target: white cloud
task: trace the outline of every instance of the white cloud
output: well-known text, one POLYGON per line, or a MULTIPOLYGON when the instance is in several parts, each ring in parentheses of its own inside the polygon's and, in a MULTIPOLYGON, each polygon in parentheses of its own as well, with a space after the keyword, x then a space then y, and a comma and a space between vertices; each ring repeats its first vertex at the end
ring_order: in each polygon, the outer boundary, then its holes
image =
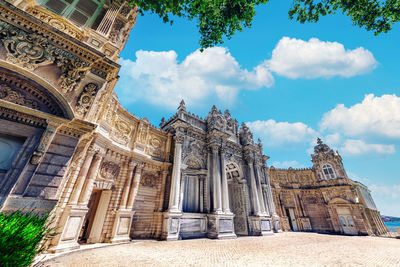
POLYGON ((395 153, 395 149, 394 145, 374 144, 370 144, 363 142, 365 141, 359 140, 350 139, 345 141, 343 147, 339 149, 341 153, 341 154, 349 156, 354 155, 358 155, 370 153, 379 154, 393 154, 395 153))
POLYGON ((335 76, 350 77, 366 73, 372 70, 376 67, 377 63, 371 52, 361 47, 351 50, 346 50, 343 45, 337 42, 325 42, 313 37, 308 41, 287 37, 283 37, 279 42, 273 51, 271 60, 266 61, 270 70, 279 75, 294 79, 299 78, 321 78, 319 77, 329 78, 335 76))
POLYGON ((331 146, 335 146, 339 144, 342 140, 342 138, 340 134, 338 133, 332 133, 334 134, 330 134, 326 136, 325 135, 324 141, 325 139, 325 143, 331 146))
POLYGON ((188 105, 198 105, 203 100, 209 97, 213 97, 226 104, 232 104, 235 100, 239 90, 244 89, 254 90, 264 87, 269 87, 273 85, 274 81, 273 77, 264 63, 257 66, 251 71, 242 68, 236 60, 229 52, 226 48, 220 47, 208 48, 202 53, 198 50, 189 55, 180 63, 177 61, 177 53, 173 51, 162 52, 146 51, 141 50, 136 53, 136 61, 125 59, 120 59, 121 69, 121 80, 117 91, 120 98, 125 105, 140 99, 155 105, 162 105, 168 108, 176 108, 180 100, 183 98, 188 105))
POLYGON ((389 196, 393 199, 399 199, 400 201, 400 184, 398 185, 383 185, 373 184, 368 187, 374 194, 379 195, 389 196))
POLYGON ((292 161, 282 161, 284 162, 275 161, 270 165, 273 166, 276 168, 284 168, 286 169, 290 167, 295 168, 305 168, 305 166, 294 160, 292 161))
POLYGON ((262 138, 264 144, 268 146, 277 146, 282 144, 291 143, 299 143, 312 140, 317 136, 317 132, 305 124, 300 122, 293 123, 285 122, 277 122, 271 119, 266 121, 261 121, 259 120, 251 122, 247 122, 248 127, 249 126, 256 136, 258 136, 262 138))
POLYGON ((372 134, 385 137, 396 138, 400 138, 400 97, 394 95, 383 95, 379 97, 372 94, 367 94, 361 103, 352 106, 348 108, 341 104, 338 105, 333 109, 327 113, 325 113, 321 121, 320 126, 321 130, 327 130, 340 131, 347 135, 352 136, 370 135, 372 134))

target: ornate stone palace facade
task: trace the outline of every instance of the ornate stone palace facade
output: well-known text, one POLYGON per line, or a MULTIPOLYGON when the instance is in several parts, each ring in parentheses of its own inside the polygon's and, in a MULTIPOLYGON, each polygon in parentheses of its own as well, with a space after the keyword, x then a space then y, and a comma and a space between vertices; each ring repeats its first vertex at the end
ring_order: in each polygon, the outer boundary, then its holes
POLYGON ((205 119, 189 114, 182 102, 176 115, 161 124, 161 128, 152 127, 147 119, 140 119, 131 114, 121 106, 113 90, 118 78, 118 57, 136 20, 137 10, 119 1, 109 0, 0 0, 0 206, 2 213, 27 208, 42 213, 51 211, 52 223, 58 232, 48 245, 50 251, 59 251, 76 247, 81 243, 120 242, 135 238, 161 238, 169 240, 194 237, 231 238, 240 235, 263 235, 284 230, 306 230, 336 232, 352 234, 380 234, 386 231, 366 187, 347 178, 339 156, 320 142, 313 156, 314 168, 306 170, 278 170, 266 165, 267 156, 263 155, 261 141, 255 144, 250 130, 244 124, 240 127, 227 111, 223 114, 214 107, 205 119))
POLYGON ((341 157, 319 139, 312 155, 313 167, 308 169, 294 169, 290 168, 286 170, 270 167, 270 176, 272 189, 277 212, 281 220, 282 228, 289 231, 305 231, 332 232, 353 235, 361 234, 374 235, 384 235, 388 230, 384 224, 367 187, 360 183, 349 179, 343 166, 341 157))

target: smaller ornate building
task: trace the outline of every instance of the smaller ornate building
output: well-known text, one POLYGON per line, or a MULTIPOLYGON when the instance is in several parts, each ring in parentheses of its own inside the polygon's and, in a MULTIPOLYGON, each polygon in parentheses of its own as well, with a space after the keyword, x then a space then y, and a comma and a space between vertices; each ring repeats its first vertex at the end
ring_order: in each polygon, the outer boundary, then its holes
POLYGON ((270 187, 266 162, 268 157, 263 154, 261 140, 256 145, 253 140, 253 136, 248 127, 243 123, 240 129, 236 120, 232 118, 228 110, 223 113, 213 106, 207 117, 203 119, 186 111, 185 103, 182 101, 176 114, 167 121, 162 120, 161 128, 174 136, 173 149, 173 168, 171 178, 168 182, 169 193, 166 194, 163 230, 163 238, 170 240, 193 237, 230 238, 240 235, 264 235, 280 230, 279 220, 276 214, 270 187))
POLYGON ((313 167, 306 169, 277 169, 272 166, 270 170, 271 185, 277 212, 280 217, 283 230, 288 231, 310 231, 339 233, 351 235, 382 235, 388 231, 383 222, 367 187, 348 178, 339 153, 332 150, 318 138, 312 157, 313 167))

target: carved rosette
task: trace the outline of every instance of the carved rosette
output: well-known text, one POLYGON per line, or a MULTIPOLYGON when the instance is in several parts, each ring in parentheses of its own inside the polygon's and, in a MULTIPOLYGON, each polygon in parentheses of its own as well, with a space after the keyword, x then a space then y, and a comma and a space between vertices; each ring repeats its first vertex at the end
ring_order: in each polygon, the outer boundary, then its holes
POLYGON ((96 84, 92 83, 88 83, 84 88, 79 97, 76 106, 76 112, 81 116, 85 116, 93 102, 98 90, 98 86, 96 84))

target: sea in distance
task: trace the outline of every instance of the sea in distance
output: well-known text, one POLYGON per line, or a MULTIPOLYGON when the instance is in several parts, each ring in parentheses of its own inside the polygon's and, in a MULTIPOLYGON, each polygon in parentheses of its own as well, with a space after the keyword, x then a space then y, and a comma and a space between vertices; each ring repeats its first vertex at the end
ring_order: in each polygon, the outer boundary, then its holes
POLYGON ((385 224, 388 228, 390 232, 396 232, 396 227, 400 227, 400 221, 392 222, 394 221, 390 221, 388 222, 384 222, 385 224))

